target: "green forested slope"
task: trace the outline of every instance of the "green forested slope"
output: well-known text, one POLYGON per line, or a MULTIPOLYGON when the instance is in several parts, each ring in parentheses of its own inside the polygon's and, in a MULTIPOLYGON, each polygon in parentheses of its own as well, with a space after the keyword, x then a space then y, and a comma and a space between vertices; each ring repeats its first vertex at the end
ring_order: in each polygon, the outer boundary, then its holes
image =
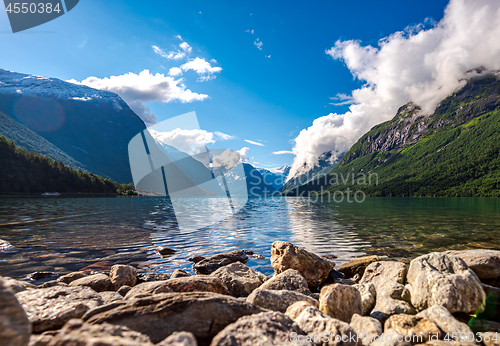
POLYGON ((103 178, 91 173, 87 173, 67 167, 61 162, 56 161, 46 156, 38 154, 16 146, 14 142, 0 135, 0 194, 19 194, 53 192, 66 193, 117 193, 131 189, 131 185, 121 185, 111 180, 103 178))

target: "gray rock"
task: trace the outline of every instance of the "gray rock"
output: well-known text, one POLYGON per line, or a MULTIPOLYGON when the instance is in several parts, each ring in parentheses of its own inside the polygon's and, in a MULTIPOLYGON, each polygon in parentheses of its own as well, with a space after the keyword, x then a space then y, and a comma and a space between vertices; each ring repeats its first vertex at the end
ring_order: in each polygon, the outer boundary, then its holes
POLYGON ((382 324, 378 320, 371 317, 364 317, 357 314, 353 314, 350 325, 353 329, 360 337, 362 344, 366 346, 370 345, 375 337, 381 335, 383 330, 382 324))
POLYGON ((50 342, 52 340, 53 336, 50 335, 34 334, 30 336, 29 346, 47 346, 50 342))
POLYGON ((53 281, 49 281, 37 286, 37 288, 47 288, 57 286, 68 286, 68 284, 55 280, 51 280, 53 281))
POLYGON ((393 299, 389 297, 380 295, 381 296, 377 296, 376 303, 370 315, 372 317, 377 319, 383 324, 390 316, 398 314, 416 314, 415 308, 405 301, 393 299))
POLYGON ((138 276, 138 280, 137 280, 136 284, 141 283, 147 282, 162 281, 168 280, 171 277, 167 274, 155 273, 146 273, 138 276))
POLYGON ((17 293, 30 289, 34 289, 37 287, 36 286, 28 282, 17 280, 7 277, 0 277, 0 280, 3 280, 3 286, 11 290, 12 292, 17 293))
POLYGON ((3 346, 27 346, 30 340, 31 328, 31 324, 25 312, 11 289, 7 287, 4 280, 0 277, 0 341, 3 346))
POLYGON ((132 287, 125 285, 121 287, 120 286, 120 290, 119 288, 116 293, 117 293, 124 297, 132 288, 132 287))
POLYGON ((319 304, 312 304, 311 302, 305 301, 299 301, 289 306, 286 311, 285 314, 293 320, 295 320, 302 312, 304 310, 309 307, 313 307, 317 308, 319 304))
POLYGON ((372 263, 367 267, 359 283, 361 284, 368 283, 372 283, 375 287, 378 293, 378 287, 385 283, 389 281, 393 281, 398 283, 403 284, 406 278, 408 267, 407 265, 401 262, 393 261, 382 261, 372 263))
POLYGON ((258 314, 249 316, 245 316, 225 328, 215 336, 210 346, 252 346, 256 345, 277 346, 295 345, 308 346, 313 346, 314 344, 306 341, 298 342, 298 336, 303 336, 305 339, 305 334, 292 320, 282 313, 276 312, 263 312, 258 314))
MULTIPOLYGON (((138 284, 130 289, 125 295, 123 299, 133 299, 138 298, 147 297, 153 294, 157 288, 164 286, 168 280, 161 281, 157 281, 145 282, 138 284)), ((164 288, 163 291, 167 291, 169 288, 164 288)), ((165 293, 169 292, 162 292, 165 293)))
POLYGON ((133 287, 136 283, 137 279, 137 272, 135 268, 131 266, 127 265, 113 265, 111 268, 109 278, 111 282, 111 286, 112 290, 117 291, 121 287, 125 285, 133 287))
POLYGON ((434 339, 440 339, 441 336, 441 332, 436 324, 422 317, 404 314, 399 314, 389 317, 384 325, 384 329, 386 330, 391 328, 403 336, 408 336, 412 338, 411 344, 418 344, 434 339), (414 339, 414 337, 421 340, 414 339))
POLYGON ((276 241, 272 244, 271 253, 271 264, 276 274, 280 274, 289 269, 295 269, 303 276, 310 287, 317 287, 326 279, 331 271, 335 268, 335 263, 332 261, 300 248, 290 243, 282 241, 276 241))
POLYGON ((112 288, 111 280, 107 275, 103 274, 96 274, 85 277, 73 281, 68 285, 71 287, 89 287, 93 289, 93 290, 97 292, 110 291, 112 288))
POLYGON ((395 330, 391 328, 389 328, 384 331, 382 336, 378 339, 373 341, 370 345, 373 346, 410 346, 413 345, 409 342, 404 340, 404 337, 395 330))
POLYGON ((288 307, 297 302, 301 301, 305 301, 316 307, 318 306, 318 302, 314 299, 310 297, 297 292, 285 290, 267 290, 259 288, 251 293, 248 297, 246 301, 251 304, 262 308, 282 312, 282 313, 286 312, 288 307))
POLYGON ((218 254, 202 260, 194 264, 193 267, 197 273, 202 274, 210 274, 215 271, 219 268, 229 264, 237 262, 246 263, 248 259, 247 254, 242 250, 233 251, 219 254, 218 254))
POLYGON ((123 298, 124 297, 116 292, 110 291, 106 291, 104 292, 100 292, 99 295, 102 299, 104 304, 108 304, 113 302, 122 300, 123 298))
POLYGON ((353 278, 356 274, 362 277, 367 266, 374 262, 381 260, 378 256, 374 255, 372 256, 360 257, 343 264, 339 267, 338 271, 344 274, 346 278, 353 278))
POLYGON ((316 345, 325 346, 361 346, 361 344, 358 340, 356 333, 352 327, 348 324, 339 320, 330 317, 322 312, 318 309, 313 307, 308 307, 302 311, 302 312, 295 320, 298 326, 314 340, 316 345), (326 334, 329 338, 325 341, 320 338, 326 334), (348 341, 342 341, 342 339, 346 340, 348 341))
POLYGON ((103 304, 102 298, 94 291, 87 287, 70 287, 54 286, 56 287, 24 291, 17 294, 17 298, 22 305, 33 325, 33 332, 38 333, 48 330, 57 329, 61 327, 68 321, 73 318, 79 318, 84 315, 87 311, 103 304))
POLYGON ((469 335, 472 331, 467 324, 460 322, 445 308, 442 306, 436 305, 429 308, 418 313, 417 316, 425 318, 436 324, 445 334, 448 333, 451 337, 453 332, 456 332, 458 338, 460 342, 466 342, 469 335), (464 333, 461 338, 460 335, 461 333, 464 333))
POLYGON ((155 345, 158 346, 198 346, 197 341, 193 334, 188 332, 179 332, 171 335, 161 342, 155 345))
POLYGON ((192 293, 169 293, 152 295, 146 298, 132 299, 103 306, 87 313, 82 319, 92 324, 110 323, 125 326, 150 337, 152 343, 158 343, 177 331, 192 332, 199 342, 207 343, 220 331, 228 325, 243 316, 261 312, 261 309, 250 304, 239 301, 235 298, 214 293, 200 292, 192 293))
POLYGON ((367 283, 365 284, 358 284, 352 285, 360 292, 361 296, 362 306, 362 315, 364 316, 368 316, 374 307, 375 306, 376 298, 376 293, 375 286, 371 283, 367 283))
POLYGON ((319 309, 327 315, 350 324, 351 318, 354 314, 362 314, 363 309, 362 304, 361 295, 358 289, 352 286, 340 284, 334 284, 332 285, 325 286, 321 289, 319 303, 319 309))
POLYGON ((88 276, 89 275, 85 272, 83 271, 80 271, 76 272, 72 272, 62 276, 57 279, 57 281, 62 282, 68 284, 72 283, 71 282, 84 277, 88 276))
POLYGON ((441 305, 448 309, 451 313, 457 313, 462 312, 467 313, 482 312, 484 308, 481 303, 487 298, 476 274, 467 266, 463 260, 457 257, 437 252, 421 256, 411 261, 408 273, 408 282, 410 286, 412 305, 419 310, 423 310, 434 305, 441 305))
POLYGON ((171 276, 171 278, 190 277, 188 276, 190 276, 186 271, 179 269, 175 269, 171 276))
POLYGON ((272 290, 284 290, 295 291, 307 295, 311 295, 311 291, 309 289, 306 280, 297 270, 289 269, 273 277, 260 286, 259 288, 263 289, 272 290))
POLYGON ((496 250, 479 249, 475 250, 455 251, 449 251, 445 252, 445 253, 461 258, 467 264, 469 268, 473 270, 480 279, 497 279, 500 275, 500 251, 496 250))
POLYGON ((227 287, 230 295, 237 297, 246 297, 262 284, 263 282, 258 274, 244 264, 237 262, 238 263, 233 263, 218 269, 210 275, 219 278, 227 287))
POLYGON ((86 323, 78 319, 73 319, 66 323, 59 333, 50 340, 50 346, 68 346, 72 345, 85 346, 153 346, 148 337, 123 326, 104 323, 99 325, 93 325, 86 323))

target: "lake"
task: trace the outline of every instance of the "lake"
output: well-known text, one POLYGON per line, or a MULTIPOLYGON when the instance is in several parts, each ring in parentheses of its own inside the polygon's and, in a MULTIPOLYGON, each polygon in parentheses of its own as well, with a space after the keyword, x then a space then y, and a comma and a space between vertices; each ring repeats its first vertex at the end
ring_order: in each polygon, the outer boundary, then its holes
MULTIPOLYGON (((147 197, 73 198, 62 197, 0 197, 0 239, 6 240, 16 247, 13 251, 0 252, 0 275, 21 278, 34 271, 68 272, 84 268, 105 269, 116 263, 133 265, 145 272, 171 273, 176 267, 192 272, 192 263, 186 259, 195 255, 207 256, 226 251, 244 249, 265 256, 266 260, 251 258, 247 265, 266 274, 273 273, 269 260, 271 244, 277 240, 286 240, 321 255, 332 254, 338 257, 335 262, 340 264, 359 256, 376 254, 405 261, 424 253, 454 249, 488 248, 500 250, 500 199, 476 198, 368 198, 362 203, 314 203, 306 199, 290 197, 256 198, 250 199, 243 209, 229 218, 198 230, 179 230, 170 200, 166 198, 147 197), (173 249, 177 252, 169 257, 162 257, 153 251, 159 244, 173 249)), ((187 207, 195 212, 198 204, 210 203, 210 199, 193 200, 187 207)))

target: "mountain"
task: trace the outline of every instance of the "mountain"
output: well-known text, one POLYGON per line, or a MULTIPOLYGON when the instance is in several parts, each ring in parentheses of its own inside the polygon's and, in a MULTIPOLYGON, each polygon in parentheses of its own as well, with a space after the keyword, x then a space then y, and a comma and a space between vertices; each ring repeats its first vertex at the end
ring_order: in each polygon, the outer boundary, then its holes
POLYGON ((268 184, 272 185, 278 191, 285 184, 286 180, 292 166, 283 166, 281 167, 272 169, 268 169, 256 167, 259 172, 264 178, 268 184))
POLYGON ((144 123, 119 96, 112 92, 96 90, 85 86, 69 83, 56 79, 18 73, 0 69, 0 111, 23 126, 15 126, 5 117, 0 118, 1 127, 14 131, 7 135, 21 145, 29 143, 29 135, 25 128, 37 134, 36 141, 41 143, 40 137, 51 144, 43 143, 43 150, 36 146, 29 147, 47 155, 63 155, 65 162, 71 167, 80 168, 125 184, 132 182, 128 157, 128 142, 138 133, 145 129, 144 123))
POLYGON ((318 158, 318 162, 316 166, 305 173, 297 174, 291 178, 282 186, 280 190, 283 195, 295 195, 301 192, 300 187, 306 185, 310 184, 320 177, 321 177, 327 174, 339 163, 342 158, 344 154, 341 154, 339 157, 335 156, 333 152, 325 152, 318 158))
POLYGON ((244 171, 246 177, 246 181, 248 193, 249 196, 270 196, 276 194, 277 190, 272 184, 268 183, 262 174, 253 166, 247 163, 243 163, 244 171))
POLYGON ((368 196, 500 196, 500 73, 495 73, 469 80, 465 86, 442 101, 433 114, 427 115, 421 113, 419 107, 411 103, 404 105, 393 119, 376 126, 358 140, 335 168, 330 173, 328 183, 321 182, 315 186, 308 186, 312 190, 329 189, 330 193, 336 190, 344 190, 348 188, 364 191, 368 196))
POLYGON ((87 173, 67 167, 62 163, 54 160, 46 156, 38 154, 16 146, 14 142, 0 135, 0 194, 22 194, 52 192, 69 193, 101 193, 114 194, 132 189, 132 185, 122 185, 91 173, 87 173))

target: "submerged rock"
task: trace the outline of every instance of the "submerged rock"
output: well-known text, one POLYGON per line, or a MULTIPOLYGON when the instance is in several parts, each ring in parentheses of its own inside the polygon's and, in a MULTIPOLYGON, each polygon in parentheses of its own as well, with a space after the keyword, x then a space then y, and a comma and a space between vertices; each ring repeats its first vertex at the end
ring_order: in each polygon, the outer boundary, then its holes
POLYGON ((307 295, 311 295, 311 292, 304 277, 296 270, 292 269, 289 269, 273 277, 260 286, 259 288, 263 289, 272 290, 284 290, 295 291, 307 295))
POLYGON ((380 260, 380 257, 373 255, 375 256, 369 256, 357 258, 341 265, 337 271, 344 273, 346 278, 352 278, 357 274, 361 277, 363 276, 365 271, 366 267, 372 263, 380 260))
POLYGON ((127 346, 154 346, 148 337, 123 326, 104 323, 99 325, 93 325, 86 323, 79 319, 72 319, 66 323, 59 333, 51 339, 50 346, 66 346, 70 345, 87 346, 93 346, 97 345, 108 346, 120 345, 127 346))
POLYGON ((335 263, 332 261, 300 248, 290 243, 282 241, 276 241, 272 244, 271 253, 271 265, 277 275, 289 269, 295 269, 303 276, 310 287, 317 287, 326 279, 331 271, 335 268, 335 263))
POLYGON ((0 239, 0 251, 9 251, 14 249, 15 247, 7 241, 5 240, 0 239))
POLYGON ((358 284, 352 285, 360 292, 361 296, 362 308, 362 315, 364 316, 368 316, 374 307, 375 306, 376 298, 376 293, 375 286, 371 283, 367 283, 365 284, 358 284))
POLYGON ((204 274, 211 274, 219 268, 236 262, 246 263, 248 259, 246 252, 247 251, 239 250, 229 252, 221 253, 207 258, 200 261, 194 264, 193 268, 197 273, 204 274))
POLYGON ((94 291, 87 287, 70 287, 54 286, 56 287, 24 291, 17 294, 17 298, 22 305, 33 326, 33 332, 38 333, 62 327, 66 322, 73 318, 80 318, 89 310, 103 304, 102 298, 94 291))
POLYGON ((195 263, 197 263, 205 259, 205 257, 201 256, 193 256, 189 258, 188 257, 188 261, 195 263))
POLYGON ((117 303, 107 305, 86 314, 83 319, 91 324, 111 323, 124 326, 148 336, 153 343, 158 343, 177 331, 191 332, 199 340, 207 342, 228 325, 234 322, 242 316, 259 313, 261 309, 232 297, 213 293, 197 293, 175 293, 157 294, 144 298, 127 300, 117 303))
POLYGON ((234 323, 229 325, 216 335, 209 346, 251 346, 255 345, 278 346, 294 345, 307 346, 313 346, 313 343, 305 341, 298 341, 298 336, 305 336, 305 334, 292 320, 282 313, 276 312, 264 312, 254 315, 242 317, 234 323))
POLYGON ((361 315, 363 310, 361 296, 359 290, 352 286, 340 284, 334 284, 332 285, 324 286, 321 290, 319 302, 319 309, 327 315, 345 322, 350 323, 352 317, 355 313, 361 315))
POLYGON ((316 307, 318 306, 318 302, 314 299, 309 296, 304 295, 300 293, 291 291, 283 290, 267 290, 259 288, 251 293, 248 297, 246 301, 251 304, 259 307, 271 310, 282 312, 286 312, 288 307, 297 302, 301 301, 305 301, 312 305, 316 307))
POLYGON ((474 250, 454 251, 448 251, 444 253, 455 256, 461 258, 467 265, 471 270, 475 272, 479 279, 496 279, 500 277, 500 251, 496 250, 478 249, 474 250))
POLYGON ((167 256, 175 254, 176 252, 175 250, 167 247, 161 246, 157 246, 159 247, 155 248, 155 252, 156 252, 163 256, 167 256))
POLYGON ((110 279, 107 275, 103 274, 96 274, 88 276, 72 281, 69 285, 71 287, 91 287, 94 291, 99 292, 108 291, 112 290, 112 283, 110 279))
POLYGON ((211 274, 209 275, 219 278, 227 287, 230 294, 236 297, 246 297, 262 284, 263 282, 260 276, 247 266, 239 262, 236 262, 220 268, 211 274))
POLYGON ((27 346, 30 340, 31 328, 31 324, 25 311, 16 298, 13 292, 5 285, 5 281, 0 277, 0 342, 2 346, 27 346))
POLYGON ((485 308, 481 305, 486 298, 485 293, 477 276, 465 263, 462 259, 454 256, 436 252, 418 257, 410 262, 410 268, 408 272, 408 281, 411 294, 411 301, 413 306, 419 310, 423 310, 434 305, 443 305, 450 313, 469 313, 482 312, 485 308))

